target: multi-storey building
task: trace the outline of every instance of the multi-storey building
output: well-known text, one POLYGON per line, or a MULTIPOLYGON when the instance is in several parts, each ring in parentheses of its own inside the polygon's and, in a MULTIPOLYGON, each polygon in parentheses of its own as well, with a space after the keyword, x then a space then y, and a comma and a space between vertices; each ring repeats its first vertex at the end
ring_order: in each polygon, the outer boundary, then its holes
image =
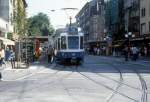
POLYGON ((140 34, 140 8, 139 10, 140 6, 140 0, 124 0, 124 4, 125 18, 124 16, 125 20, 125 29, 126 33, 129 32, 131 32, 135 34, 135 36, 139 36, 140 34))
POLYGON ((7 37, 7 32, 11 32, 12 34, 13 30, 13 0, 0 0, 0 23, 1 21, 0 26, 4 27, 2 28, 4 29, 0 31, 0 36, 8 38, 7 37))
POLYGON ((25 17, 26 12, 25 9, 27 6, 27 4, 25 0, 0 0, 0 23, 1 21, 0 26, 0 28, 4 27, 3 28, 3 30, 1 28, 0 34, 2 36, 7 38, 7 33, 12 33, 13 35, 15 31, 15 33, 18 32, 16 33, 20 32, 19 33, 24 31, 25 25, 25 19, 26 15, 25 17))
POLYGON ((150 34, 150 0, 141 0, 140 3, 140 14, 141 18, 140 16, 141 31, 141 35, 143 35, 150 34))
POLYGON ((150 0, 140 0, 140 35, 142 39, 143 37, 142 43, 141 41, 143 51, 145 50, 147 51, 144 51, 148 53, 145 55, 150 55, 150 0))
POLYGON ((105 21, 104 16, 104 0, 94 0, 92 1, 91 1, 85 4, 85 5, 77 15, 76 17, 77 21, 77 22, 82 29, 85 35, 85 41, 86 45, 89 45, 89 47, 98 46, 100 46, 100 42, 103 41, 104 35, 104 24, 105 26, 104 21, 105 21))
POLYGON ((111 36, 115 39, 113 40, 118 40, 119 38, 117 37, 121 37, 122 32, 123 34, 124 24, 124 18, 123 20, 124 16, 123 5, 123 0, 105 0, 105 28, 107 32, 106 31, 107 35, 107 36, 111 36))
POLYGON ((89 38, 90 30, 90 19, 89 21, 90 17, 90 6, 89 8, 90 5, 89 4, 91 3, 87 2, 77 15, 76 17, 76 21, 77 21, 79 27, 81 27, 83 32, 84 32, 85 36, 85 42, 87 43, 89 38))

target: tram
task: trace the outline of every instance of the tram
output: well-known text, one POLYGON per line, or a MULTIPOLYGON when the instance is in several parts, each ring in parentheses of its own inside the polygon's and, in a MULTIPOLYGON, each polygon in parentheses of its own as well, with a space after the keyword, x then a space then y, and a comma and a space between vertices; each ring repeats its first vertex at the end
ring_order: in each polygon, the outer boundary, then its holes
POLYGON ((70 63, 74 62, 82 64, 84 60, 84 34, 80 32, 79 32, 77 27, 67 27, 65 31, 61 33, 56 37, 54 43, 55 41, 55 49, 57 50, 56 57, 56 62, 65 62, 69 63, 72 62, 70 63))

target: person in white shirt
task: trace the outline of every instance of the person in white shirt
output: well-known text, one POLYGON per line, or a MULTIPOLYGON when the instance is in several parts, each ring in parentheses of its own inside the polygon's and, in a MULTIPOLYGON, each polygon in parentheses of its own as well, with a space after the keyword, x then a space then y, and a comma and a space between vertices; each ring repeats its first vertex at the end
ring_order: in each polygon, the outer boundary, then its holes
POLYGON ((3 46, 0 52, 0 58, 1 62, 0 60, 1 65, 6 63, 4 62, 5 56, 5 51, 3 46))
POLYGON ((133 60, 136 61, 138 57, 138 52, 139 52, 138 48, 134 46, 134 48, 133 46, 131 50, 133 55, 133 60))

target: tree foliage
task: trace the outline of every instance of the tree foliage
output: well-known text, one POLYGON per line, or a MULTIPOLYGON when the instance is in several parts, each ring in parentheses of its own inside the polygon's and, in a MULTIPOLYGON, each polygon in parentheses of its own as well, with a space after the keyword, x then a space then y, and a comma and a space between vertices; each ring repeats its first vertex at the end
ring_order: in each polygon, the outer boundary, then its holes
POLYGON ((34 16, 29 18, 28 21, 28 32, 29 36, 45 36, 52 35, 54 31, 54 30, 51 24, 47 15, 43 13, 40 13, 34 16))
POLYGON ((26 17, 26 13, 25 6, 22 5, 23 1, 22 3, 22 0, 14 0, 15 5, 16 4, 15 8, 16 10, 14 12, 14 18, 15 32, 16 33, 20 36, 24 36, 26 32, 26 26, 27 22, 26 17))

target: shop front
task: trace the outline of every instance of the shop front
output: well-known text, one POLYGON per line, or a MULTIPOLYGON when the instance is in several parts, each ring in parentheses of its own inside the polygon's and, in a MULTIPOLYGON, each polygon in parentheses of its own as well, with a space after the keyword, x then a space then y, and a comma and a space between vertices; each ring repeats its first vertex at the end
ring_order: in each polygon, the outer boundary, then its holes
POLYGON ((0 49, 1 49, 3 45, 6 49, 7 46, 14 46, 15 44, 15 42, 9 39, 8 39, 1 37, 0 38, 0 49))

